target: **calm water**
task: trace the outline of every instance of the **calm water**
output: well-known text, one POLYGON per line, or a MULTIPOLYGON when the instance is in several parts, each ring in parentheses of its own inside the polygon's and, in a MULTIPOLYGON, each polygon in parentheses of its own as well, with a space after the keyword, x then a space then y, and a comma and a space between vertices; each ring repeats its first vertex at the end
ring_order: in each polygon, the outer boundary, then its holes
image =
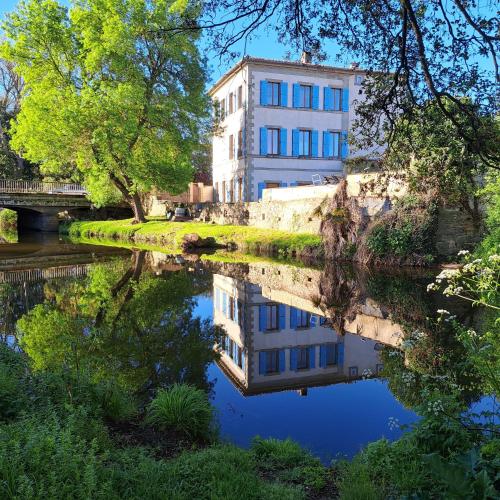
POLYGON ((64 242, 54 236, 26 235, 17 243, 0 244, 0 340, 23 348, 39 369, 67 367, 86 371, 96 378, 114 378, 135 392, 144 404, 156 389, 180 380, 206 389, 217 409, 222 438, 246 447, 255 435, 295 439, 326 461, 340 455, 351 456, 367 443, 382 437, 396 439, 402 431, 388 427, 391 418, 402 424, 414 421, 418 417, 400 401, 412 406, 384 370, 388 353, 398 349, 406 325, 420 321, 442 304, 435 304, 425 291, 429 278, 418 273, 389 275, 385 273, 336 266, 306 267, 268 261, 234 262, 232 256, 183 257, 64 242))

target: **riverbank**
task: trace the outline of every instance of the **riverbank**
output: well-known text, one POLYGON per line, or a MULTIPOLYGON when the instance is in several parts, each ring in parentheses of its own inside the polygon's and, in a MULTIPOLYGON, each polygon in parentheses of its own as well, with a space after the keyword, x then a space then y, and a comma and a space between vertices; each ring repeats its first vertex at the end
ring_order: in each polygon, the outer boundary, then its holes
POLYGON ((264 229, 246 226, 208 224, 201 222, 170 222, 162 218, 151 218, 148 222, 139 224, 132 224, 132 219, 108 221, 80 221, 62 225, 60 231, 71 237, 104 240, 115 240, 141 245, 145 244, 175 251, 181 251, 185 235, 196 234, 202 239, 213 238, 213 244, 217 247, 226 247, 249 253, 299 257, 322 256, 322 241, 319 235, 303 233, 291 233, 283 231, 264 229))

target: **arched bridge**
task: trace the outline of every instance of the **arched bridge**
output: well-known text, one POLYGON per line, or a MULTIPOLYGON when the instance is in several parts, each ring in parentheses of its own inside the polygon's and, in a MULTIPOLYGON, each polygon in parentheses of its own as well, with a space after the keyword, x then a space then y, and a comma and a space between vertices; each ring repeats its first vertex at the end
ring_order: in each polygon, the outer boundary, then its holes
POLYGON ((44 231, 58 231, 59 214, 63 212, 75 212, 83 209, 88 210, 92 204, 86 198, 87 192, 83 186, 79 184, 14 180, 0 180, 0 208, 8 208, 18 212, 18 228, 23 229, 32 229, 44 231))

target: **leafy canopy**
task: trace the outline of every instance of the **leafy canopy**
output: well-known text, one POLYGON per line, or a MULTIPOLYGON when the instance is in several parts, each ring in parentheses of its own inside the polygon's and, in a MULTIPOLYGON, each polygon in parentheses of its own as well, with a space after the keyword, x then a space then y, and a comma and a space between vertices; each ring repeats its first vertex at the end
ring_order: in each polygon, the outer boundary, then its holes
POLYGON ((110 181, 130 203, 137 205, 139 200, 131 200, 133 195, 154 187, 176 193, 183 190, 192 177, 191 157, 199 138, 199 121, 207 116, 207 101, 204 93, 205 69, 196 44, 199 34, 197 30, 165 34, 161 30, 176 26, 183 17, 196 18, 198 11, 192 3, 167 0, 74 0, 68 9, 55 0, 28 0, 20 3, 17 11, 9 15, 3 26, 6 39, 1 50, 4 57, 16 64, 16 70, 24 79, 25 89, 19 114, 12 128, 12 145, 29 160, 40 163, 44 174, 56 175, 67 167, 76 168, 74 177, 83 177, 95 202, 102 204, 113 195, 110 181))

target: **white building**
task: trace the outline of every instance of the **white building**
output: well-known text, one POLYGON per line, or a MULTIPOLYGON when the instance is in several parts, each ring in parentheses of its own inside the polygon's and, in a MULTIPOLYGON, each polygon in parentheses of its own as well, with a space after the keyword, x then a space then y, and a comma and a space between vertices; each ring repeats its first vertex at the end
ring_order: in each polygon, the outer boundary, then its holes
POLYGON ((261 287, 252 283, 217 274, 213 275, 214 323, 223 327, 225 332, 218 347, 221 354, 219 365, 230 379, 244 395, 248 395, 285 390, 305 390, 312 387, 358 380, 366 374, 377 375, 383 368, 377 341, 348 333, 342 336, 329 327, 324 317, 297 307, 271 300, 264 295, 261 287))
MULTIPOLYGON (((316 65, 306 62, 308 58, 306 52, 301 62, 279 61, 246 57, 219 79, 210 92, 218 110, 220 126, 213 139, 213 182, 216 201, 224 202, 253 201, 260 200, 263 188, 294 186, 312 183, 312 175, 342 175, 344 171, 344 162, 349 155, 348 135, 355 117, 355 102, 364 98, 362 87, 365 71, 356 68, 350 69, 316 65)), ((368 154, 359 150, 356 154, 368 154)))

